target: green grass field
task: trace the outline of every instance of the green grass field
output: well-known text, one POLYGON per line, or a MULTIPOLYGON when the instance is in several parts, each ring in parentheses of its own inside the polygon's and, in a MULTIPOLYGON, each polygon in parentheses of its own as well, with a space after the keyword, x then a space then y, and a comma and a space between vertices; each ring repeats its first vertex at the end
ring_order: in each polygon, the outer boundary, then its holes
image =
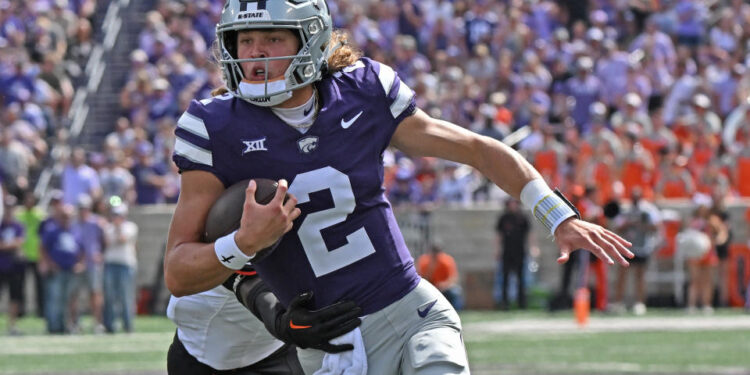
MULTIPOLYGON (((649 311, 647 318, 628 316, 617 317, 601 315, 592 316, 590 327, 582 330, 576 327, 569 312, 552 315, 540 311, 524 313, 470 312, 461 313, 465 328, 464 334, 473 374, 750 374, 750 317, 737 310, 723 310, 711 317, 686 317, 680 310, 649 311)), ((51 336, 45 335, 43 321, 32 317, 21 320, 19 326, 26 334, 20 337, 0 336, 0 374, 91 374, 114 375, 128 374, 149 375, 165 374, 166 351, 172 339, 174 326, 164 317, 139 317, 136 323, 136 332, 131 334, 51 336)), ((90 327, 89 321, 84 318, 82 327, 90 327)), ((0 328, 5 326, 4 319, 0 319, 0 328)))

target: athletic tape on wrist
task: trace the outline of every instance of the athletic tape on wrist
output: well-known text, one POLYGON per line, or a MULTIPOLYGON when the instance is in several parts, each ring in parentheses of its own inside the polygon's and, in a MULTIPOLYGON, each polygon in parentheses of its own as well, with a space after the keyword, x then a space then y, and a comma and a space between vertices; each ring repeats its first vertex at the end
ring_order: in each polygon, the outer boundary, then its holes
POLYGON ((579 216, 575 210, 570 206, 568 201, 562 198, 555 191, 551 190, 544 180, 539 179, 535 179, 526 184, 522 190, 521 195, 521 201, 527 208, 531 210, 535 218, 550 231, 550 234, 554 236, 555 231, 560 224, 566 219, 579 216))
POLYGON ((214 247, 217 257, 222 265, 233 270, 241 270, 245 264, 253 258, 247 255, 239 249, 235 242, 234 237, 237 231, 233 232, 220 238, 214 242, 214 247))

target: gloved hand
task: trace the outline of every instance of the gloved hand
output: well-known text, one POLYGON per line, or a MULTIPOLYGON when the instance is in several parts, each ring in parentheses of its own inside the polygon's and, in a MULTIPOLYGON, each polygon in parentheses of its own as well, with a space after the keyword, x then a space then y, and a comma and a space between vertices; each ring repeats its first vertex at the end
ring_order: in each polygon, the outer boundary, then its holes
POLYGON ((351 344, 335 345, 328 341, 349 332, 361 324, 359 317, 363 310, 352 301, 338 302, 332 305, 316 310, 310 310, 305 306, 312 300, 312 292, 305 292, 294 298, 285 312, 277 317, 275 330, 283 341, 292 343, 301 348, 312 348, 322 350, 331 353, 337 353, 354 349, 351 344))

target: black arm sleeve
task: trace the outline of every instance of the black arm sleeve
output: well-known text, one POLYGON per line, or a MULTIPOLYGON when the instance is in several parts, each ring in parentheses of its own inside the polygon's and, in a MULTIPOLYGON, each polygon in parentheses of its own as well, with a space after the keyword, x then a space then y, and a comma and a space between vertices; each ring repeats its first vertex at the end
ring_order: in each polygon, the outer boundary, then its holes
POLYGON ((232 283, 235 294, 239 302, 254 314, 257 318, 263 322, 266 328, 273 336, 286 343, 295 345, 301 348, 315 348, 331 353, 336 353, 354 349, 351 344, 331 344, 329 341, 354 329, 362 323, 359 317, 363 310, 352 301, 341 301, 317 310, 310 310, 309 305, 313 297, 312 292, 305 292, 294 298, 286 309, 266 285, 256 274, 244 276, 235 276, 237 281, 232 283))
POLYGON ((276 329, 276 323, 280 316, 285 312, 285 308, 262 280, 256 274, 251 276, 237 276, 242 278, 237 284, 234 291, 238 301, 254 314, 257 318, 263 322, 267 330, 276 338, 282 339, 276 329))

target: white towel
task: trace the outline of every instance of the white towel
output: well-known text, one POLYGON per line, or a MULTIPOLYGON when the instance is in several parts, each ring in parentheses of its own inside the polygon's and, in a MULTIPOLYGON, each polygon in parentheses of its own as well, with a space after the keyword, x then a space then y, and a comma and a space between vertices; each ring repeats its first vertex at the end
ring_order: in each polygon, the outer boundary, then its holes
POLYGON ((359 328, 355 329, 343 335, 331 340, 331 344, 353 344, 353 350, 337 353, 325 353, 321 368, 312 375, 367 375, 367 358, 362 336, 361 332, 359 328))

